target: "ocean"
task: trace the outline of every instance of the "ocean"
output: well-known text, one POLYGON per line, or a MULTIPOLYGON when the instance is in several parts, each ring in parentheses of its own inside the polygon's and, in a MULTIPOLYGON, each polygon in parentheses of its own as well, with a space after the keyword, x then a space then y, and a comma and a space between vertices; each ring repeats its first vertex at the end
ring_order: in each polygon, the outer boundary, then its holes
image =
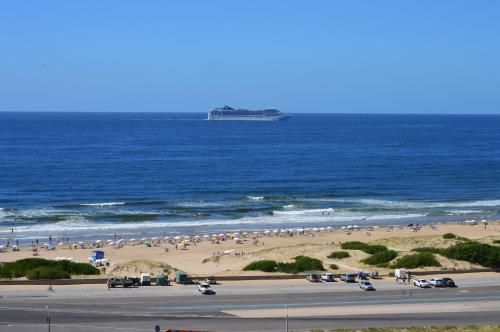
POLYGON ((205 121, 206 113, 18 113, 2 112, 0 116, 0 243, 11 236, 29 243, 34 238, 67 237, 74 239, 100 239, 118 235, 126 238, 172 234, 201 234, 226 231, 357 225, 393 225, 459 221, 469 219, 499 219, 500 206, 500 116, 480 115, 293 114, 287 122, 205 121))

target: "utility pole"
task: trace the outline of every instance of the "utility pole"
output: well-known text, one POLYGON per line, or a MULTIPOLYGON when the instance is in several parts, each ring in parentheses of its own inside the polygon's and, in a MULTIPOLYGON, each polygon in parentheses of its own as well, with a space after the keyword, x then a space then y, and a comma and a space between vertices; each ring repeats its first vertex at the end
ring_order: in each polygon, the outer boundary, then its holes
POLYGON ((49 307, 48 305, 46 306, 47 312, 47 316, 46 320, 48 325, 48 332, 51 332, 51 321, 49 307))
POLYGON ((285 325, 285 332, 288 332, 288 305, 285 305, 286 314, 285 325))

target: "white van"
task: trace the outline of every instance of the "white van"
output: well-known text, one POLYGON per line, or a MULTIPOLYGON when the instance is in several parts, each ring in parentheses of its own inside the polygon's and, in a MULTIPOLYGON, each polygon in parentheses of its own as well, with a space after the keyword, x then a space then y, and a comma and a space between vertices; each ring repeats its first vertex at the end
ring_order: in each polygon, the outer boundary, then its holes
POLYGON ((141 273, 140 278, 140 282, 141 286, 150 286, 151 284, 151 278, 149 273, 141 273))

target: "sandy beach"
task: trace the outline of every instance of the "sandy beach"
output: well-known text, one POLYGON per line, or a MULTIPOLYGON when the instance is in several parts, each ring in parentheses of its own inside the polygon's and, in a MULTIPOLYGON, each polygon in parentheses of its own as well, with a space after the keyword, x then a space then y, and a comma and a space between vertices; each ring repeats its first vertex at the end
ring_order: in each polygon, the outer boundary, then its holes
MULTIPOLYGON (((375 244, 382 244, 398 252, 400 256, 408 254, 413 248, 426 246, 445 247, 455 244, 454 239, 444 240, 442 234, 450 233, 487 243, 500 239, 500 222, 496 221, 486 224, 449 224, 426 225, 417 231, 408 227, 383 227, 344 229, 319 228, 306 230, 302 232, 281 232, 269 231, 256 234, 252 232, 226 235, 215 238, 199 236, 187 239, 183 237, 178 238, 137 240, 124 239, 117 244, 107 245, 104 239, 99 243, 112 265, 102 270, 105 275, 129 276, 145 272, 155 274, 161 272, 172 274, 176 270, 181 270, 193 276, 200 275, 213 275, 218 276, 247 274, 252 275, 263 273, 255 271, 243 272, 243 267, 256 260, 269 259, 280 261, 290 261, 294 256, 305 255, 321 259, 326 269, 331 264, 336 264, 340 268, 334 272, 356 272, 360 270, 387 272, 389 271, 365 265, 358 261, 369 256, 361 251, 349 250, 351 257, 344 259, 327 259, 328 254, 340 249, 340 243, 350 241, 358 241, 375 244)), ((87 262, 92 250, 98 243, 84 243, 86 244, 61 243, 56 245, 54 250, 38 248, 39 258, 53 259, 63 257, 70 258, 76 262, 87 262)), ((10 247, 6 252, 0 253, 0 261, 6 262, 34 256, 30 247, 23 247, 18 251, 13 251, 10 247)), ((467 262, 451 260, 438 256, 443 269, 468 269, 481 267, 467 262)))

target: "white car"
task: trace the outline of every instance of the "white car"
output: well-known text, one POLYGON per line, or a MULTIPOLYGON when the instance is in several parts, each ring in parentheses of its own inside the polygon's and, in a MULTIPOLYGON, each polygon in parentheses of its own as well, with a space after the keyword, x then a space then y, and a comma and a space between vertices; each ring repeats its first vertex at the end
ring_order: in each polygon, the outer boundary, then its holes
POLYGON ((202 282, 198 284, 198 289, 201 293, 206 295, 211 294, 215 294, 215 291, 211 288, 209 284, 205 282, 202 282))
POLYGON ((423 279, 415 279, 413 283, 415 287, 416 286, 422 288, 430 288, 431 286, 429 282, 427 280, 423 279))
POLYGON ((321 275, 321 280, 325 282, 330 282, 334 281, 334 275, 331 273, 325 273, 321 275))
POLYGON ((375 290, 374 286, 368 281, 362 281, 359 283, 359 287, 364 290, 368 291, 375 290))
POLYGON ((429 284, 433 287, 435 287, 441 284, 443 280, 440 278, 432 278, 429 280, 429 284))

